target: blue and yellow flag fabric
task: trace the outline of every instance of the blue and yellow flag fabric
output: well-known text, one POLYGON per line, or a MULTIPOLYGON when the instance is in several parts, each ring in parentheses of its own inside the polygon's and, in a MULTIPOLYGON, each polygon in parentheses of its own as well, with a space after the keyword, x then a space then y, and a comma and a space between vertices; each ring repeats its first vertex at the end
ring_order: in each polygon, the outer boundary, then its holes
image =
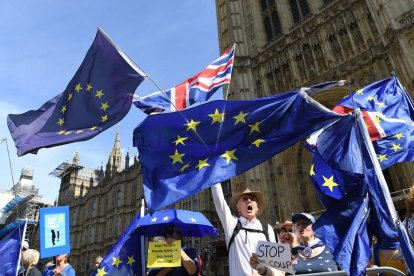
POLYGON ((342 199, 345 195, 353 190, 356 186, 360 185, 363 175, 343 171, 334 169, 326 163, 320 155, 318 151, 315 151, 314 154, 311 167, 309 174, 312 182, 318 195, 318 197, 324 207, 328 207, 336 200, 342 199))
POLYGON ((227 180, 246 171, 268 159, 304 138, 314 131, 344 116, 328 110, 314 101, 303 91, 297 91, 269 97, 242 101, 228 101, 222 100, 209 102, 180 112, 167 113, 148 116, 134 131, 134 146, 138 147, 144 180, 144 190, 147 203, 150 210, 157 210, 207 188, 216 183, 227 180))
POLYGON ((19 156, 29 153, 36 154, 39 149, 90 139, 118 122, 126 115, 131 106, 133 95, 137 87, 145 79, 145 74, 118 48, 113 43, 110 39, 102 30, 98 29, 94 42, 88 51, 81 65, 63 93, 58 95, 44 104, 41 108, 20 114, 8 114, 8 126, 17 148, 17 152, 19 156))
POLYGON ((334 111, 342 114, 352 112, 354 108, 358 108, 362 111, 373 111, 380 112, 390 118, 397 118, 409 121, 414 121, 414 114, 412 111, 414 110, 413 103, 407 92, 401 84, 396 76, 392 76, 392 77, 372 83, 352 93, 351 95, 344 98, 334 107, 334 111))
POLYGON ((142 265, 146 265, 141 263, 141 239, 140 233, 135 230, 139 227, 140 221, 140 215, 138 214, 115 243, 107 255, 102 260, 96 271, 93 272, 89 275, 98 276, 102 276, 106 275, 108 276, 121 275, 142 275, 141 270, 142 265))

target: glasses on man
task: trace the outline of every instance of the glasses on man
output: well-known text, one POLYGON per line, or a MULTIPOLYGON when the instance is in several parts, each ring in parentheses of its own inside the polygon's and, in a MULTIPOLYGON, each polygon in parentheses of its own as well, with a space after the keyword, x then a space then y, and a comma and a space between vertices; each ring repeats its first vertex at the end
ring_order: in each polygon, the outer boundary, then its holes
POLYGON ((243 202, 244 201, 249 201, 247 200, 253 201, 257 201, 257 198, 255 196, 251 195, 246 195, 242 197, 243 202))
POLYGON ((292 228, 283 227, 280 229, 280 233, 291 232, 292 232, 292 228))

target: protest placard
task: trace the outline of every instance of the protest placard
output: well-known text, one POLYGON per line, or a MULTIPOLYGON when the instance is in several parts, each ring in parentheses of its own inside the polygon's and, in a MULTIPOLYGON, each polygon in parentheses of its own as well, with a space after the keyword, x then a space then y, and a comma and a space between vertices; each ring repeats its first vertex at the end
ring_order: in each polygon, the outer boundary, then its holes
POLYGON ((177 267, 181 266, 181 240, 176 240, 176 241, 169 243, 165 241, 149 242, 148 251, 148 257, 147 268, 173 267, 177 267))
POLYGON ((273 268, 293 274, 294 272, 292 265, 291 254, 291 250, 289 244, 276 243, 264 241, 259 241, 256 248, 256 253, 258 257, 259 261, 258 268, 266 266, 273 268))

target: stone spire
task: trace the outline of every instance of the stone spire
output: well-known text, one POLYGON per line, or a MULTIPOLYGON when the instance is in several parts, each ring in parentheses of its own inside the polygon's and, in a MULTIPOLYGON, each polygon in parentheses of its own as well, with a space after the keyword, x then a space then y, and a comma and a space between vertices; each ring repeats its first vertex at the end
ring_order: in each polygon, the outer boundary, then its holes
POLYGON ((75 165, 79 165, 80 163, 80 158, 78 152, 79 151, 77 151, 74 156, 73 159, 72 164, 75 165))
POLYGON ((123 161, 121 149, 120 144, 120 135, 119 124, 117 130, 117 131, 115 139, 114 146, 108 160, 106 167, 106 172, 105 170, 106 175, 110 175, 112 176, 115 172, 119 172, 122 171, 122 161, 123 161))

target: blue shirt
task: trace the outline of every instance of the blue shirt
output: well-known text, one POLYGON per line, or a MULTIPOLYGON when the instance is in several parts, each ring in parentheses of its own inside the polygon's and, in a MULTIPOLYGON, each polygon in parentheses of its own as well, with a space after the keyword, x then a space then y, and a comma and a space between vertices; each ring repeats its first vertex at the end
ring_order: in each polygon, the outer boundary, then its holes
POLYGON ((69 264, 62 270, 61 271, 62 275, 65 276, 76 276, 76 272, 74 268, 69 264))
POLYGON ((295 274, 303 274, 316 273, 323 272, 338 271, 338 267, 335 261, 334 261, 332 253, 326 248, 318 255, 310 258, 304 258, 297 254, 294 259, 297 259, 297 263, 292 265, 294 270, 295 270, 295 274))

